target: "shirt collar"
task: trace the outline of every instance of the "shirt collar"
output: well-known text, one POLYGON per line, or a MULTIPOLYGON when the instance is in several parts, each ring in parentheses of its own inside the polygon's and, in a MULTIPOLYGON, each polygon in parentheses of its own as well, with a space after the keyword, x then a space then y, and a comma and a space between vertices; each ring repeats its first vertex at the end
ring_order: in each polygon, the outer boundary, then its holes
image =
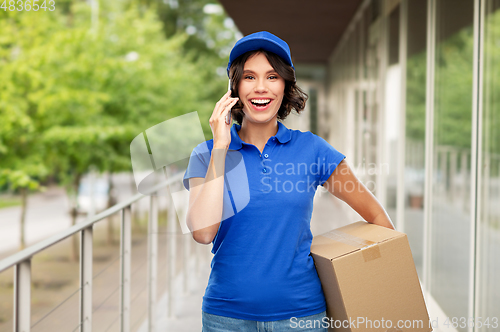
MULTIPOLYGON (((243 143, 248 144, 243 142, 239 136, 238 133, 242 126, 235 123, 231 128, 231 142, 229 146, 229 150, 238 150, 242 148, 243 143)), ((291 138, 291 134, 289 129, 285 125, 278 121, 278 133, 274 136, 281 144, 288 142, 291 138)))

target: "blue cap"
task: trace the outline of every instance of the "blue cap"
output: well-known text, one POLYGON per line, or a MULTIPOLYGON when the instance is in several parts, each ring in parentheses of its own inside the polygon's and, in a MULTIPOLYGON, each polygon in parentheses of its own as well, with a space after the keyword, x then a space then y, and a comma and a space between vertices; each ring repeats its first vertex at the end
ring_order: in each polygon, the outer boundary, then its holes
POLYGON ((262 49, 274 53, 279 56, 289 65, 295 70, 291 58, 290 48, 286 42, 274 35, 266 31, 261 31, 246 36, 238 40, 231 51, 227 68, 228 77, 231 65, 237 58, 247 52, 262 49))

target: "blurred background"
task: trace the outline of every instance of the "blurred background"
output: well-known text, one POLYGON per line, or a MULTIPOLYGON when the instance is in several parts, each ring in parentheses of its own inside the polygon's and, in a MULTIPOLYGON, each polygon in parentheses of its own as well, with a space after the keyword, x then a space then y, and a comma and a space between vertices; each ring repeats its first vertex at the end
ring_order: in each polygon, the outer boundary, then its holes
MULTIPOLYGON (((500 93, 500 0, 413 0, 263 1, 153 0, 73 1, 55 1, 55 11, 12 11, 1 6, 0 19, 0 258, 8 258, 20 250, 138 194, 131 172, 129 145, 134 137, 150 127, 178 115, 198 110, 206 139, 212 138, 208 122, 213 106, 227 88, 226 66, 230 49, 241 36, 266 29, 289 43, 299 86, 310 95, 305 112, 285 119, 288 128, 313 131, 345 154, 359 177, 385 206, 397 229, 407 234, 431 319, 441 322, 435 331, 498 331, 500 315, 500 150, 498 97, 500 93)), ((147 199, 132 203, 132 310, 129 331, 154 330, 152 297, 159 303, 158 329, 173 331, 199 331, 201 298, 209 269, 209 246, 199 247, 176 229, 166 201, 158 202, 158 238, 151 242, 151 206, 147 199), (158 241, 157 287, 151 296, 151 250, 158 241), (201 271, 197 280, 188 279, 192 268, 201 271), (188 264, 188 256, 200 259, 188 264)), ((70 331, 81 328, 78 237, 72 236, 33 256, 31 267, 31 330, 70 331)), ((98 331, 122 330, 118 279, 121 281, 120 218, 117 214, 94 224, 93 253, 93 328, 98 331)), ((335 197, 318 191, 311 226, 315 235, 360 219, 358 215, 335 197)), ((13 266, 0 273, 0 331, 12 331, 16 293, 13 266)))
MULTIPOLYGON (((152 126, 182 114, 198 111, 206 138, 212 138, 208 120, 215 103, 227 90, 226 68, 230 49, 241 34, 219 3, 210 0, 178 1, 143 1, 56 0, 42 1, 3 2, 0 11, 0 258, 7 258, 14 254, 137 194, 130 158, 130 144, 133 138, 152 126)), ((78 312, 80 239, 76 235, 32 256, 31 329, 35 331, 70 331, 80 328, 78 312)), ((120 215, 116 214, 95 225, 93 240, 93 327, 103 331, 118 327, 120 240, 120 215)), ((148 202, 133 204, 132 256, 132 299, 130 327, 134 331, 140 328, 147 316, 147 278, 148 202)), ((15 286, 13 281, 14 267, 0 273, 0 331, 12 331, 15 286)), ((162 285, 166 286, 166 206, 159 204, 159 257, 164 262, 158 266, 158 277, 162 285)), ((158 287, 159 298, 166 288, 158 287)))

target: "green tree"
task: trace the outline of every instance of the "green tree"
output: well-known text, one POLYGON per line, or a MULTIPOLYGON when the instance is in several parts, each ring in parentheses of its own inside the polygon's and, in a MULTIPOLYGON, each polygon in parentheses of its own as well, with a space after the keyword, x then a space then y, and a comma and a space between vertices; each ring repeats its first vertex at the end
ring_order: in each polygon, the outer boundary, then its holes
MULTIPOLYGON (((31 116, 34 111, 34 104, 30 94, 31 91, 38 89, 43 79, 39 71, 32 69, 37 65, 25 60, 23 50, 29 47, 31 43, 41 42, 34 37, 38 32, 35 27, 25 30, 18 28, 28 21, 27 16, 0 11, 0 29, 2 33, 0 39, 0 71, 3 75, 0 84, 0 187, 8 186, 12 190, 16 190, 20 192, 22 199, 20 224, 21 228, 20 247, 24 248, 25 244, 24 231, 28 192, 41 189, 40 182, 49 172, 43 161, 42 147, 37 134, 36 123, 31 116)), ((40 21, 43 21, 48 32, 55 28, 51 21, 45 17, 40 17, 40 21)))
MULTIPOLYGON (((0 84, 0 114, 2 118, 0 126, 0 170, 1 181, 10 183, 12 188, 23 186, 36 190, 44 176, 49 175, 64 184, 73 204, 73 223, 76 219, 76 193, 82 176, 93 164, 100 172, 130 170, 129 144, 134 137, 146 129, 168 119, 188 112, 199 111, 207 120, 213 107, 214 97, 223 93, 226 80, 216 76, 217 59, 213 57, 187 57, 183 47, 188 37, 185 33, 165 39, 163 28, 153 10, 139 10, 133 5, 124 10, 102 1, 97 24, 91 27, 91 9, 85 2, 68 2, 67 12, 48 15, 22 12, 2 14, 0 28, 7 33, 0 38, 0 59, 3 77, 0 84)), ((205 132, 210 133, 208 121, 203 121, 205 132)))
MULTIPOLYGON (((436 53, 435 113, 436 144, 452 146, 466 149, 470 149, 471 131, 472 86, 472 66, 473 44, 472 29, 468 27, 461 30, 445 40, 438 43, 436 53)), ((407 68, 407 137, 420 142, 425 139, 425 117, 426 95, 426 53, 422 52, 408 59, 407 68)))

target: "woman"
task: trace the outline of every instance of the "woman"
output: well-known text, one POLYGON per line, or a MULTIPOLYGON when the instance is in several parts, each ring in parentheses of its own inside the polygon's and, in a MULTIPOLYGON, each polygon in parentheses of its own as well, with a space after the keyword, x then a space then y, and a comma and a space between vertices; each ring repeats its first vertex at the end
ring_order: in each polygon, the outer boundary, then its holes
POLYGON ((213 243, 212 270, 203 301, 202 311, 203 331, 288 331, 326 331, 324 323, 326 305, 320 282, 310 252, 312 238, 310 223, 314 194, 319 184, 354 208, 368 222, 392 228, 392 223, 384 210, 374 197, 356 178, 341 154, 323 139, 309 132, 291 131, 280 122, 293 110, 300 112, 304 109, 307 96, 296 86, 294 69, 288 44, 266 31, 249 35, 239 40, 231 51, 228 72, 232 88, 218 102, 209 121, 214 138, 200 145, 193 151, 183 182, 190 193, 187 221, 195 241, 206 244, 213 243), (230 112, 237 123, 231 126, 226 119, 230 112), (246 194, 248 203, 242 208, 237 205, 246 194), (240 169, 236 176, 229 174, 236 169, 240 169), (244 171, 239 168, 235 164, 244 165, 244 171))

